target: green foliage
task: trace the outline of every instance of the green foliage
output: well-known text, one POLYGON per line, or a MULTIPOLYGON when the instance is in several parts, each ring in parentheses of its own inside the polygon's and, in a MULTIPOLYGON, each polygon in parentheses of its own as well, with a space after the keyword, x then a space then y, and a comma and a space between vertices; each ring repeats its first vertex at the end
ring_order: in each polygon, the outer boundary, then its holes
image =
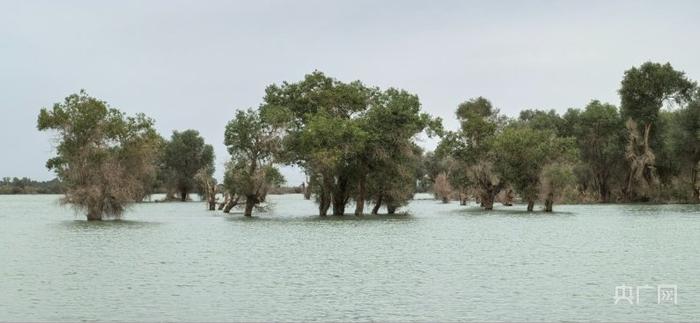
POLYGON ((392 205, 403 205, 415 189, 416 176, 419 172, 419 161, 412 138, 423 131, 433 134, 442 132, 441 122, 421 112, 418 97, 405 91, 391 88, 385 91, 364 86, 361 82, 342 83, 317 71, 308 75, 300 82, 269 86, 260 113, 267 122, 283 128, 285 133, 281 150, 275 155, 281 162, 299 165, 309 176, 323 216, 332 203, 334 215, 342 215, 348 200, 355 199, 361 209, 365 199, 391 201, 392 205))
POLYGON ((157 151, 160 138, 153 128, 153 121, 142 114, 127 118, 118 110, 110 107, 104 102, 89 96, 83 90, 79 94, 70 95, 61 103, 56 103, 52 109, 41 109, 38 119, 38 130, 54 130, 58 134, 56 150, 58 155, 47 162, 47 168, 54 170, 66 189, 65 203, 69 203, 86 212, 89 220, 97 220, 105 216, 120 216, 128 203, 141 200, 150 192, 155 174, 157 151))
POLYGON ((564 116, 570 132, 576 141, 582 166, 587 170, 580 173, 579 181, 585 186, 596 190, 600 200, 604 202, 609 200, 613 185, 622 183, 623 179, 621 175, 624 171, 624 147, 626 139, 626 132, 623 119, 614 105, 603 103, 594 99, 587 105, 583 111, 576 109, 569 109, 564 116))
POLYGON ((686 77, 684 72, 676 71, 669 63, 663 64, 647 62, 638 67, 634 67, 626 71, 619 90, 623 118, 630 118, 639 124, 652 124, 656 122, 659 111, 666 102, 680 104, 688 101, 697 84, 686 77))
POLYGON ((246 216, 251 216, 252 208, 265 200, 266 195, 271 187, 280 185, 284 183, 284 178, 274 166, 274 156, 280 148, 280 136, 279 129, 264 120, 257 111, 250 109, 246 111, 238 111, 234 119, 229 122, 226 127, 224 142, 231 156, 231 160, 227 165, 224 181, 224 188, 232 195, 238 195, 246 198, 246 216))
POLYGON ((188 193, 192 192, 198 189, 198 182, 195 177, 199 172, 204 172, 210 176, 214 174, 214 151, 211 145, 205 144, 204 140, 196 130, 186 130, 181 132, 177 131, 173 131, 171 138, 165 145, 163 151, 162 163, 163 167, 162 171, 163 181, 170 191, 177 191, 183 201, 186 200, 188 193))
POLYGON ((538 130, 524 126, 513 126, 505 128, 493 141, 493 152, 495 156, 495 170, 512 185, 524 200, 531 201, 536 200, 539 192, 540 176, 545 165, 566 154, 568 142, 558 137, 551 130, 538 130))

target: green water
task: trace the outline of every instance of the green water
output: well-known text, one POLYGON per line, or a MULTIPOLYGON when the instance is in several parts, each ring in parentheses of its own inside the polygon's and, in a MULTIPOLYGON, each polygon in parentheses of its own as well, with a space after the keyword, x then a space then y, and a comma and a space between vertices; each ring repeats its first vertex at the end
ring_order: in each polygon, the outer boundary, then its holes
POLYGON ((501 208, 486 214, 474 206, 444 205, 428 199, 411 202, 409 216, 321 219, 314 215, 316 206, 297 195, 271 196, 272 210, 253 219, 207 211, 201 203, 150 203, 134 206, 122 221, 89 223, 57 203, 58 196, 0 196, 0 321, 13 320, 194 320, 201 321, 322 320, 460 321, 469 320, 700 320, 700 207, 619 205, 557 206, 554 214, 520 212, 524 207, 501 208), (657 304, 656 289, 641 289, 640 305, 614 304, 615 286, 656 286, 660 284, 677 284, 678 304, 657 304))

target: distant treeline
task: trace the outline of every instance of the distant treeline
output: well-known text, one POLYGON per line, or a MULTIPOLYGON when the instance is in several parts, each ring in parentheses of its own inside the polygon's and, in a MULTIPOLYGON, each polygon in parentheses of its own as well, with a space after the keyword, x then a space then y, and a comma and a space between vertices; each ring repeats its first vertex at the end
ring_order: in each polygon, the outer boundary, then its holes
POLYGON ((12 178, 8 177, 4 177, 0 182, 0 194, 60 194, 64 192, 62 184, 57 178, 49 181, 36 181, 26 177, 19 178, 17 177, 12 178))

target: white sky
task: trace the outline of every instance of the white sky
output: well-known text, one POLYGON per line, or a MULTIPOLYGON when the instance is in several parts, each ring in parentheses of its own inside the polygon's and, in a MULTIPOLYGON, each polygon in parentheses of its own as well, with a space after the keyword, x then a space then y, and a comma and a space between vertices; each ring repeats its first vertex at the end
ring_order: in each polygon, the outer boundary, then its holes
MULTIPOLYGON (((344 81, 359 79, 369 85, 400 87, 419 95, 426 111, 445 120, 446 128, 456 128, 453 112, 459 102, 482 94, 509 116, 525 108, 565 109, 583 106, 593 98, 618 104, 617 90, 624 70, 648 60, 671 63, 694 79, 700 79, 700 1, 320 1, 0 1, 0 176, 27 176, 41 180, 54 177, 43 166, 52 153, 50 134, 36 131, 36 118, 40 108, 49 106, 82 88, 128 113, 143 112, 155 119, 158 130, 168 138, 173 129, 197 129, 216 148, 218 176, 228 155, 222 142, 225 125, 237 109, 259 106, 267 84, 298 80, 315 68, 344 81)), ((284 169, 290 185, 298 185, 304 179, 297 170, 284 169)), ((434 142, 426 141, 424 145, 432 149, 434 142)))

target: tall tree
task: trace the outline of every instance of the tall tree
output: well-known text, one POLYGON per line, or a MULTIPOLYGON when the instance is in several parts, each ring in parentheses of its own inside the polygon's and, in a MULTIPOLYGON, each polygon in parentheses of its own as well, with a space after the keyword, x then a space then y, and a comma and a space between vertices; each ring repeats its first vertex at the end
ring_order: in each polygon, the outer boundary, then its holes
POLYGON ((366 87, 360 82, 343 83, 317 71, 307 75, 301 82, 268 86, 261 111, 265 119, 285 129, 283 144, 284 149, 279 152, 279 159, 285 163, 300 166, 310 178, 310 185, 313 189, 319 204, 319 215, 325 216, 329 208, 333 205, 333 215, 343 215, 347 203, 353 194, 352 190, 356 187, 353 172, 357 170, 358 155, 363 151, 367 137, 356 119, 360 114, 368 109, 374 90, 366 87))
POLYGON ((700 185, 699 181, 700 171, 700 92, 696 92, 693 100, 684 108, 671 115, 671 124, 669 128, 669 143, 673 154, 673 158, 680 164, 680 173, 686 178, 682 182, 686 184, 690 193, 690 200, 696 203, 700 202, 700 185))
MULTIPOLYGON (((540 180, 545 166, 564 155, 571 143, 557 136, 550 130, 539 130, 523 125, 516 124, 505 128, 494 140, 492 148, 495 156, 494 170, 513 187, 523 200, 528 203, 527 210, 532 211, 540 192, 541 184, 540 180)), ((545 202, 551 212, 551 199, 545 202)))
POLYGON ((355 199, 356 205, 355 215, 363 215, 364 199, 372 199, 375 203, 375 208, 380 207, 382 203, 386 204, 388 213, 394 213, 396 209, 406 204, 415 191, 421 153, 421 148, 415 145, 414 137, 425 131, 431 136, 441 131, 441 120, 431 118, 427 113, 422 113, 419 98, 415 95, 402 90, 391 88, 381 92, 377 91, 373 97, 370 109, 359 118, 360 126, 367 135, 362 151, 358 154, 356 172, 357 183, 355 199))
POLYGON ((459 104, 456 115, 460 123, 460 130, 456 132, 450 132, 444 135, 440 144, 436 150, 436 154, 443 156, 451 156, 465 166, 460 168, 466 169, 468 176, 462 176, 467 183, 462 185, 473 185, 483 207, 487 210, 491 210, 497 194, 505 187, 505 183, 493 170, 494 156, 490 153, 492 142, 495 136, 505 123, 505 118, 499 114, 499 110, 493 107, 490 101, 482 97, 478 97, 459 104))
POLYGON ((226 127, 224 142, 231 156, 231 160, 228 164, 224 181, 224 186, 231 196, 245 196, 245 207, 244 216, 250 217, 255 206, 264 201, 269 189, 273 186, 281 185, 285 180, 274 165, 274 155, 280 148, 280 130, 265 121, 256 110, 249 109, 245 111, 238 111, 234 119, 229 122, 226 127))
POLYGON ((588 171, 584 174, 592 179, 592 186, 597 190, 600 201, 609 202, 612 189, 612 185, 615 180, 616 175, 622 172, 624 156, 625 132, 624 122, 617 109, 614 105, 603 103, 597 100, 592 100, 583 111, 576 109, 569 109, 564 116, 569 130, 576 140, 580 159, 588 171))
POLYGON ((205 142, 197 130, 186 130, 181 132, 174 131, 169 142, 165 146, 163 160, 163 172, 164 180, 169 189, 178 193, 181 201, 186 201, 189 194, 194 191, 199 187, 197 177, 198 173, 205 172, 210 178, 214 172, 214 154, 213 147, 205 142))
POLYGON ((638 67, 634 67, 626 71, 619 90, 621 101, 621 112, 623 117, 627 122, 629 140, 626 151, 626 157, 629 163, 629 168, 625 190, 628 198, 635 198, 648 199, 650 190, 658 180, 656 173, 656 156, 653 151, 661 145, 655 126, 658 121, 660 109, 667 103, 683 104, 689 100, 696 84, 685 76, 684 72, 676 71, 669 63, 663 64, 648 62, 638 67))
POLYGON ((106 217, 120 217, 129 203, 141 200, 150 190, 156 171, 156 161, 160 139, 153 127, 153 121, 141 114, 129 118, 118 110, 110 107, 105 102, 90 96, 82 89, 79 93, 68 96, 63 102, 54 104, 52 109, 41 109, 38 119, 38 130, 54 130, 58 134, 57 156, 47 161, 47 168, 54 170, 66 189, 65 196, 62 201, 70 204, 86 212, 87 220, 100 220, 106 217))

